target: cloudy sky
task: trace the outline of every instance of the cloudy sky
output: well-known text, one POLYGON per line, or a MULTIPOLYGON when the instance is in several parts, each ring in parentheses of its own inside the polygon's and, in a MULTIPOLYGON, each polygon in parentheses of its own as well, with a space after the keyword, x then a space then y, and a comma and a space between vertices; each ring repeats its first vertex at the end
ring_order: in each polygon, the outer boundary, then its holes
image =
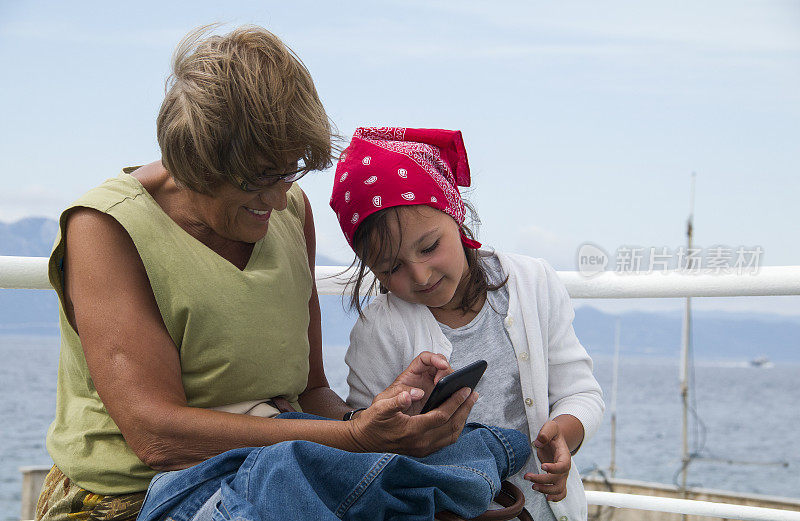
MULTIPOLYGON (((460 128, 464 134, 474 178, 469 197, 481 216, 480 238, 499 249, 544 257, 560 269, 575 269, 577 247, 588 241, 611 253, 628 246, 674 250, 685 243, 691 172, 696 172, 695 242, 699 247, 762 248, 761 265, 800 265, 798 233, 800 182, 800 1, 738 0, 689 2, 659 1, 473 2, 469 1, 335 2, 187 2, 183 8, 171 2, 0 2, 0 221, 35 215, 57 216, 61 208, 89 188, 118 173, 122 166, 146 163, 159 158, 154 123, 175 43, 192 27, 212 22, 261 24, 275 33, 299 54, 312 73, 329 114, 344 136, 360 125, 460 128)), ((320 252, 343 263, 351 255, 327 204, 332 172, 320 172, 301 181, 314 205, 320 252)), ((800 298, 700 300, 699 307, 800 313, 800 298)), ((680 301, 640 302, 608 303, 609 308, 680 307, 680 301)))

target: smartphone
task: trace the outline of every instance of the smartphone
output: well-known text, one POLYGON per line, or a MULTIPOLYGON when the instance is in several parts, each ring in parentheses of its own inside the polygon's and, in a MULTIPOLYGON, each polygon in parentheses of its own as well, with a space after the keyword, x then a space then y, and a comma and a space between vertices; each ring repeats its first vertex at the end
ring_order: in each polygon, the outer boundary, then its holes
POLYGON ((486 369, 488 364, 485 360, 478 360, 452 373, 441 378, 432 391, 420 414, 423 414, 440 406, 456 392, 462 388, 467 387, 473 390, 478 383, 486 369))

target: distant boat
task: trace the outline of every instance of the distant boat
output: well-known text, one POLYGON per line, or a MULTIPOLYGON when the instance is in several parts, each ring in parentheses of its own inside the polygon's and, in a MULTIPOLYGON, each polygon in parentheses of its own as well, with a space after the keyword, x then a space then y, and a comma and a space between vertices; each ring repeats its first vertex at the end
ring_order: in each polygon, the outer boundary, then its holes
POLYGON ((749 362, 751 367, 764 368, 770 368, 774 367, 774 363, 772 363, 767 357, 763 356, 754 359, 749 362))

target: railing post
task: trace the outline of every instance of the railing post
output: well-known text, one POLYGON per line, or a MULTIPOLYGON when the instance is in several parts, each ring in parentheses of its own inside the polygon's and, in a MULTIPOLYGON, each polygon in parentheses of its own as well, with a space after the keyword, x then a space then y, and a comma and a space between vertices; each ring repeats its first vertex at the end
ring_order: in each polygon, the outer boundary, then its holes
POLYGON ((21 520, 29 520, 34 518, 36 506, 40 492, 46 476, 51 467, 47 466, 27 466, 18 468, 22 475, 21 512, 21 520))

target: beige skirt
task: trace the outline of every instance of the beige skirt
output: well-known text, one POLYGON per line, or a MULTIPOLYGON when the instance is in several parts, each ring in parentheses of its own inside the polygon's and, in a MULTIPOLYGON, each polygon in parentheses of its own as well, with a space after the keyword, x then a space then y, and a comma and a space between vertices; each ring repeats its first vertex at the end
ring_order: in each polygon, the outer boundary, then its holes
POLYGON ((76 485, 54 465, 45 479, 36 507, 36 521, 87 521, 91 520, 122 521, 135 521, 144 501, 145 491, 121 495, 101 495, 92 493, 76 485))

